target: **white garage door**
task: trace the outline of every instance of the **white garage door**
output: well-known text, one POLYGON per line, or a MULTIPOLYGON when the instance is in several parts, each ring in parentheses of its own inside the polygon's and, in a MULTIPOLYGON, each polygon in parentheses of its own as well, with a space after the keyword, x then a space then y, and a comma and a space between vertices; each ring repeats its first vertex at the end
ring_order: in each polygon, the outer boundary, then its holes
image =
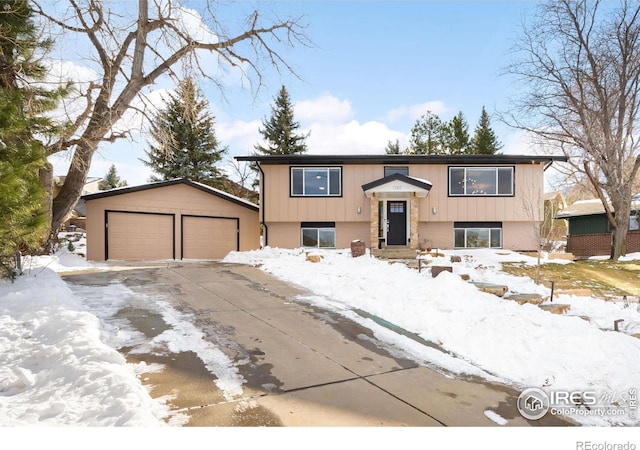
POLYGON ((234 218, 219 218, 195 216, 182 216, 182 257, 186 259, 203 259, 207 260, 224 258, 231 251, 238 250, 238 219, 234 218))
POLYGON ((107 241, 106 258, 113 260, 159 260, 175 258, 174 249, 174 216, 167 214, 120 212, 107 211, 107 241))

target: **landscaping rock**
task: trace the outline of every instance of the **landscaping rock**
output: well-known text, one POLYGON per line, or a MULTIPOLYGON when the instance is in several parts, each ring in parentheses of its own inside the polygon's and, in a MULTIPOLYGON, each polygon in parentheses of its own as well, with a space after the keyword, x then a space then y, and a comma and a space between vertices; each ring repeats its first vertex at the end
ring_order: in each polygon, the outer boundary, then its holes
POLYGON ((359 257, 365 255, 366 250, 366 246, 364 241, 359 240, 355 240, 351 242, 351 251, 352 257, 359 257))
POLYGON ((539 294, 512 294, 503 298, 515 301, 522 305, 526 303, 537 305, 542 304, 545 299, 539 294))
POLYGON ((505 295, 508 290, 507 286, 491 284, 489 283, 475 282, 471 283, 476 286, 480 291, 492 294, 501 297, 505 295))
POLYGON ((316 263, 320 262, 323 258, 323 256, 322 255, 312 254, 307 253, 306 256, 306 261, 316 263))
POLYGON ((432 266, 431 269, 431 273, 433 278, 434 278, 442 272, 447 271, 451 273, 453 272, 451 266, 432 266))
POLYGON ((566 304, 547 304, 545 305, 539 305, 540 308, 546 311, 550 312, 554 314, 563 314, 569 311, 571 307, 570 305, 566 304))

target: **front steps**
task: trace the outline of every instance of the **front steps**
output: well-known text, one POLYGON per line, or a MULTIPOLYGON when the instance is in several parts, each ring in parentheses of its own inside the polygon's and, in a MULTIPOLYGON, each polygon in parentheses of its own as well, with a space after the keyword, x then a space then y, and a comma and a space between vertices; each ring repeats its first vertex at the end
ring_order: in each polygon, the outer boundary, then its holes
POLYGON ((414 249, 403 247, 394 248, 392 247, 381 248, 383 249, 371 248, 371 255, 381 259, 396 259, 401 260, 416 259, 418 252, 414 249))

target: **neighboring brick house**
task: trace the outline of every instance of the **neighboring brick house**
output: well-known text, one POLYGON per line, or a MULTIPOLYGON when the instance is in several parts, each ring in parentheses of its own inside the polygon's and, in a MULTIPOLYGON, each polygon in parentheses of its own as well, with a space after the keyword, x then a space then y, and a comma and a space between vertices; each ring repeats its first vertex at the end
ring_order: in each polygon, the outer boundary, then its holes
POLYGON ((306 247, 347 248, 353 240, 362 240, 372 249, 394 247, 411 249, 430 248, 444 249, 478 247, 505 248, 516 250, 533 250, 538 248, 540 224, 543 220, 544 171, 555 161, 566 161, 565 157, 510 155, 279 155, 235 157, 240 161, 256 162, 260 175, 260 219, 263 229, 263 245, 287 248, 306 247))
MULTIPOLYGON (((599 199, 592 199, 575 202, 556 215, 556 219, 564 219, 568 221, 568 233, 566 250, 575 256, 582 258, 586 257, 610 255, 612 246, 612 231, 603 206, 599 199)), ((640 252, 640 225, 639 221, 640 209, 640 195, 636 195, 632 202, 632 208, 627 239, 627 253, 640 252)))

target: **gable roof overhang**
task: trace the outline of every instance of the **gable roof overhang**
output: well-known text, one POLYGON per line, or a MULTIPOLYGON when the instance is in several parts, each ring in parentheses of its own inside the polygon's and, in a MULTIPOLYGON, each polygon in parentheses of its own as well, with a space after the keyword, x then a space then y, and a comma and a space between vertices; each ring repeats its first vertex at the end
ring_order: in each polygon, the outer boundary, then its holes
POLYGON ((508 155, 504 154, 484 155, 390 155, 383 154, 377 155, 331 155, 309 154, 292 154, 290 155, 262 155, 236 156, 235 160, 257 162, 264 165, 285 165, 298 164, 313 165, 346 164, 379 164, 398 165, 421 164, 441 164, 486 165, 507 164, 511 165, 522 164, 544 164, 546 170, 554 161, 565 162, 569 159, 564 156, 542 155, 508 155))
POLYGON ((421 179, 408 176, 399 173, 395 173, 385 177, 362 185, 362 189, 367 197, 371 197, 372 193, 392 193, 396 194, 404 192, 405 193, 415 193, 417 197, 426 197, 431 189, 432 185, 428 180, 421 179))
POLYGON ((174 185, 183 184, 247 208, 256 211, 260 210, 258 205, 220 190, 198 182, 195 182, 185 178, 179 178, 165 181, 155 182, 137 186, 130 186, 108 190, 82 196, 81 199, 88 201, 96 199, 120 195, 174 185))

